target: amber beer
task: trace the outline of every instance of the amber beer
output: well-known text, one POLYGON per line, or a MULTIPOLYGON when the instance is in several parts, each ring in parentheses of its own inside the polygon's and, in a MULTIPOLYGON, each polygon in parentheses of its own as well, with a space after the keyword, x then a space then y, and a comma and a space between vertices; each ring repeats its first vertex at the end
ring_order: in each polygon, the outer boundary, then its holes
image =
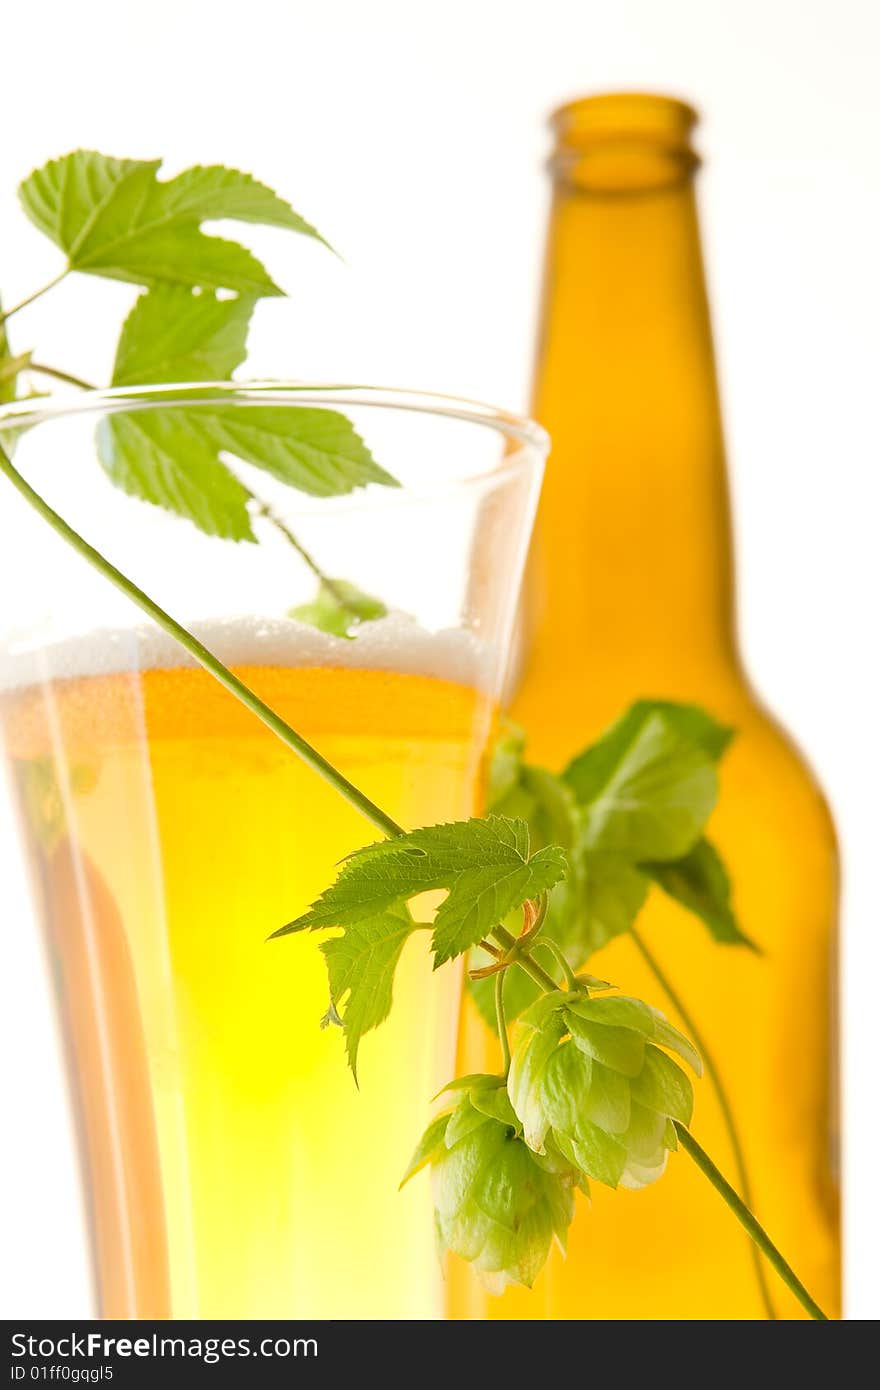
MULTIPOLYGON (((723 766, 721 803, 710 829, 731 869, 742 926, 762 947, 763 955, 715 945, 697 921, 655 892, 642 919, 644 939, 704 1032, 728 1089, 758 1215, 829 1316, 839 1313, 839 1233, 833 1005, 837 867, 833 827, 823 797, 800 753, 756 699, 743 670, 735 639, 732 555, 722 432, 694 193, 693 110, 660 97, 619 95, 587 99, 563 108, 554 116, 553 201, 533 413, 553 437, 532 565, 525 654, 511 713, 528 730, 533 758, 557 769, 640 696, 697 701, 737 731, 723 766)), ((514 1291, 493 1302, 460 1270, 453 1274, 451 1310, 457 1316, 617 1319, 758 1319, 768 1316, 747 1240, 694 1168, 676 1156, 660 1184, 639 1193, 613 1193, 595 1183, 592 1210, 581 1207, 565 1262, 557 1255, 532 1294, 514 1291)), ((631 940, 624 936, 595 957, 596 972, 684 1021, 631 940)), ((694 1132, 732 1178, 738 1167, 717 1096, 706 1079, 698 1087, 694 1132)), ((472 1013, 462 1043, 464 1071, 479 1070, 490 1045, 472 1013)), ((781 1319, 805 1316, 772 1272, 766 1276, 773 1309, 781 1319)))
MULTIPOLYGON (((328 1004, 326 974, 314 940, 265 938, 306 906, 332 878, 336 863, 376 833, 205 673, 178 665, 172 644, 149 657, 149 669, 124 669, 130 642, 103 634, 51 654, 52 679, 7 670, 1 717, 42 915, 61 993, 92 1197, 104 1317, 431 1317, 442 1308, 427 1184, 396 1191, 399 1175, 426 1118, 428 1100, 453 1067, 457 982, 453 971, 432 975, 426 943, 415 938, 404 952, 391 1021, 362 1044, 359 1094, 347 1070, 338 1028, 318 1026, 328 1004)), ((309 665, 297 664, 302 631, 289 622, 268 643, 250 628, 224 628, 221 653, 255 691, 403 825, 420 825, 473 813, 491 718, 463 632, 430 639, 410 626, 398 636, 406 673, 397 672, 387 629, 378 655, 366 634, 351 643, 308 635, 309 665)))

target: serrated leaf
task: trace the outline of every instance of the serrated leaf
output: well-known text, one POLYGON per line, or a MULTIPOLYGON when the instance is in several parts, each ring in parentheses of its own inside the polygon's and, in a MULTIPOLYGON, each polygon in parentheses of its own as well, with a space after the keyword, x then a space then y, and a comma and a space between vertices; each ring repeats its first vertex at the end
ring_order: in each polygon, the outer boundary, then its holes
MULTIPOLYGON (((239 540, 254 540, 248 505, 250 494, 220 457, 229 453, 267 472, 296 489, 317 496, 341 495, 373 482, 396 487, 395 480, 377 465, 349 420, 337 411, 293 406, 252 406, 218 399, 209 403, 108 413, 97 429, 98 457, 112 482, 130 494, 188 519, 208 534, 239 540)), ((247 298, 223 300, 210 293, 195 294, 177 286, 161 286, 141 295, 125 322, 119 342, 113 378, 114 386, 138 385, 158 380, 183 381, 228 377, 245 356, 245 341, 255 300, 247 298)))
POLYGON ((207 534, 238 541, 255 541, 247 505, 251 494, 219 459, 216 451, 182 411, 155 410, 106 414, 97 425, 96 436, 99 459, 111 482, 129 495, 185 517, 207 534))
POLYGON ((394 975, 404 944, 416 927, 408 915, 387 912, 346 928, 343 934, 323 942, 321 946, 327 965, 332 1003, 342 1018, 348 1059, 353 1075, 357 1078, 357 1059, 360 1040, 365 1033, 375 1028, 387 1018, 391 1008, 394 975))
POLYGON ((34 171, 19 187, 20 199, 29 218, 66 253, 69 268, 144 285, 166 282, 259 295, 281 294, 262 264, 242 246, 202 232, 202 221, 231 220, 277 226, 316 238, 317 232, 274 193, 247 174, 217 166, 190 168, 169 181, 159 182, 156 176, 162 161, 119 160, 93 151, 77 150, 34 171))
POLYGON ((722 860, 713 846, 707 839, 701 838, 687 855, 680 859, 663 863, 645 863, 640 868, 671 897, 702 920, 715 941, 726 944, 747 946, 757 952, 760 947, 739 928, 731 901, 731 883, 722 860))
POLYGON ((215 447, 247 462, 300 491, 315 497, 328 497, 344 495, 372 483, 398 488, 398 482, 375 462, 370 451, 348 418, 335 410, 297 406, 231 405, 218 403, 198 408, 199 425, 204 435, 215 447))
POLYGON ((251 296, 221 299, 211 292, 195 293, 184 286, 160 285, 140 295, 125 321, 118 344, 112 379, 114 387, 167 382, 221 381, 228 379, 245 358, 247 336, 256 300, 251 296))
POLYGON ((399 1184, 401 1188, 416 1174, 428 1165, 444 1145, 445 1134, 452 1112, 446 1111, 434 1118, 427 1127, 414 1152, 399 1184))
POLYGON ((329 582, 323 580, 314 599, 307 603, 296 606, 288 610, 288 616, 317 629, 342 638, 353 638, 356 630, 362 623, 377 620, 387 615, 388 609, 382 601, 368 594, 349 581, 341 579, 334 579, 329 582))
POLYGON ((663 860, 680 858, 692 848, 717 800, 718 784, 713 757, 688 733, 682 732, 682 720, 653 705, 635 705, 596 743, 570 763, 563 776, 584 811, 583 844, 585 850, 611 852, 639 860, 663 860))
POLYGON ((469 949, 515 908, 553 886, 566 871, 563 853, 550 847, 529 858, 529 833, 524 823, 496 816, 428 827, 368 847, 354 854, 343 865, 335 882, 303 916, 281 931, 354 923, 430 890, 447 889, 447 896, 435 915, 433 941, 436 965, 469 949))

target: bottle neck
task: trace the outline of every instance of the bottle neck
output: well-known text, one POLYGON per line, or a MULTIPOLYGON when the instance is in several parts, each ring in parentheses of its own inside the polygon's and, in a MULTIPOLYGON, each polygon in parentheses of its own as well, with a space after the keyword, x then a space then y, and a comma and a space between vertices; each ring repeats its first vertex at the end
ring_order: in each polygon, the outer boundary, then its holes
POLYGON ((625 142, 564 158, 557 172, 547 258, 544 310, 533 406, 535 415, 551 434, 552 446, 542 498, 532 570, 532 662, 568 660, 568 668, 593 669, 606 659, 658 680, 678 663, 730 663, 734 650, 732 552, 721 421, 692 176, 695 160, 687 149, 677 151, 625 142))

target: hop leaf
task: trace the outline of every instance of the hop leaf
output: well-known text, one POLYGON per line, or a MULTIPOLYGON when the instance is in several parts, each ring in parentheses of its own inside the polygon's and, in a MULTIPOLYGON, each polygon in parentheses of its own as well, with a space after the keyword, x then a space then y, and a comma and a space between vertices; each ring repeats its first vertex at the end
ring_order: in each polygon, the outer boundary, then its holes
POLYGON ((701 1064, 695 1048, 656 1011, 638 1000, 619 997, 589 998, 580 993, 544 995, 522 1016, 508 1080, 509 1096, 529 1147, 541 1154, 549 1145, 586 1175, 612 1187, 641 1187, 656 1180, 664 1170, 667 1150, 676 1146, 673 1119, 688 1124, 693 1109, 693 1091, 687 1075, 663 1049, 675 1050, 700 1074, 701 1064))
POLYGON ((697 840, 718 796, 716 764, 720 733, 713 738, 709 730, 719 727, 693 707, 640 702, 634 706, 599 740, 568 765, 563 778, 585 810, 584 847, 589 850, 625 854, 636 860, 670 860, 686 854, 697 840))
POLYGON ((94 151, 79 150, 36 169, 19 187, 20 199, 29 218, 66 253, 69 268, 148 286, 168 281, 190 287, 221 288, 249 295, 277 295, 281 293, 260 261, 239 244, 205 234, 200 228, 203 221, 229 220, 275 226, 321 240, 316 231, 281 198, 251 176, 222 166, 194 167, 163 183, 156 178, 161 161, 119 160, 94 151))
MULTIPOLYGON (((235 456, 305 494, 324 497, 345 494, 372 483, 396 487, 395 480, 377 463, 347 417, 334 410, 284 405, 246 405, 228 402, 220 395, 199 405, 110 413, 101 420, 97 431, 98 457, 110 481, 126 493, 182 516, 208 534, 236 540, 254 540, 248 490, 225 464, 223 456, 235 456)), ((181 286, 159 285, 140 295, 122 328, 111 382, 115 386, 135 386, 158 381, 180 382, 225 380, 246 356, 246 338, 256 301, 252 295, 223 300, 208 291, 196 294, 181 286)))
POLYGON ((325 579, 320 583, 315 599, 290 609, 288 614, 299 621, 341 638, 352 639, 354 635, 353 630, 363 623, 374 621, 387 615, 388 609, 382 601, 366 593, 349 581, 342 579, 335 579, 329 582, 325 579))
POLYGON ((564 853, 556 847, 547 847, 530 856, 529 832, 524 822, 493 815, 484 820, 477 819, 427 827, 362 849, 346 860, 335 882, 305 914, 274 934, 278 937, 292 931, 353 924, 381 911, 400 906, 423 892, 445 888, 449 894, 436 912, 432 942, 436 966, 468 950, 510 912, 544 893, 564 876, 566 868, 564 853))
POLYGON ((472 1265, 492 1292, 500 1293, 509 1282, 532 1286, 545 1261, 554 1237, 563 1248, 573 1215, 573 1187, 582 1183, 579 1173, 554 1150, 536 1155, 525 1142, 500 1077, 473 1077, 455 1108, 434 1119, 417 1148, 403 1181, 430 1164, 438 1241, 442 1254, 447 1248, 472 1265))

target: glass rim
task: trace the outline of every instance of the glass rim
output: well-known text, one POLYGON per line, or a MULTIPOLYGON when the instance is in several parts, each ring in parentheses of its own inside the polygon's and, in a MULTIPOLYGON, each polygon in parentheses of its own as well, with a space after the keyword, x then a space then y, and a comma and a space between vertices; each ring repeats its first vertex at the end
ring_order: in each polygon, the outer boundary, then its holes
MULTIPOLYGON (((28 429, 56 420, 81 415, 109 413, 182 405, 195 407, 208 406, 220 399, 231 403, 306 406, 321 408, 376 408, 459 421, 496 432, 516 447, 503 456, 497 467, 453 478, 439 477, 399 488, 401 493, 415 498, 456 491, 521 471, 545 461, 550 445, 549 434, 531 418, 469 398, 407 388, 389 388, 364 385, 263 378, 239 381, 163 383, 84 390, 75 395, 13 401, 0 405, 0 441, 5 428, 28 429)), ((322 500, 364 504, 363 492, 357 497, 322 500)))

